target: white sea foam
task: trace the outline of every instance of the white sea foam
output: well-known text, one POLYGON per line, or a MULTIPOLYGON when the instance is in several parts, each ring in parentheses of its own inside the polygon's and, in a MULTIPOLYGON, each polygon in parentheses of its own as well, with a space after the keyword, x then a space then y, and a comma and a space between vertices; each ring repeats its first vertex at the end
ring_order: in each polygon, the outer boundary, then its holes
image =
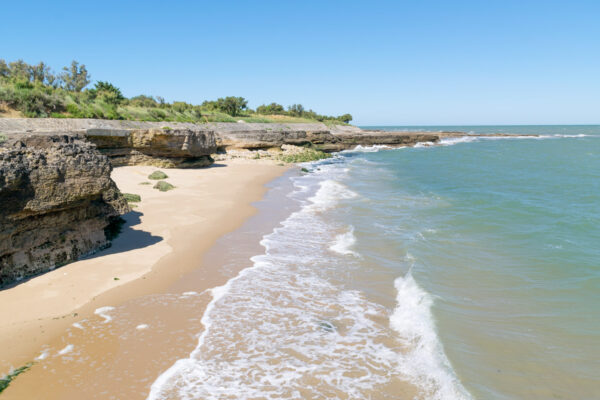
POLYGON ((104 323, 109 323, 112 319, 111 315, 106 314, 110 311, 115 309, 111 306, 105 306, 97 309, 96 309, 94 313, 104 318, 104 323))
POLYGON ((358 253, 357 253, 351 249, 356 242, 356 238, 354 234, 354 227, 351 225, 347 232, 337 235, 334 242, 330 247, 330 249, 339 254, 345 255, 349 255, 358 256, 358 253))
POLYGON ((136 330, 144 330, 148 328, 150 326, 147 324, 140 324, 136 326, 136 330))
MULTIPOLYGON (((353 153, 367 153, 378 152, 382 150, 394 149, 392 147, 385 145, 378 145, 366 146, 358 145, 352 149, 346 150, 341 151, 340 153, 344 154, 353 153)), ((403 147, 398 147, 401 148, 403 147)))
POLYGON ((390 325, 397 332, 405 347, 408 351, 399 354, 398 370, 427 393, 427 399, 437 400, 456 399, 470 399, 471 397, 456 377, 447 358, 437 335, 431 308, 433 301, 430 295, 419 286, 409 272, 406 276, 397 278, 395 282, 397 293, 397 306, 390 318, 390 325))
MULTIPOLYGON (((450 146, 462 143, 478 142, 482 141, 499 140, 544 140, 549 139, 572 138, 596 137, 592 135, 580 134, 555 134, 551 135, 525 135, 503 136, 488 136, 484 135, 478 136, 467 136, 447 138, 442 138, 437 145, 446 146, 450 146)), ((428 147, 432 144, 420 143, 414 147, 428 147)))
POLYGON ((320 183, 320 186, 315 195, 308 200, 312 202, 307 208, 308 210, 322 212, 332 208, 338 204, 340 200, 358 197, 356 193, 350 190, 344 185, 333 180, 326 180, 320 183))
POLYGON ((60 350, 57 354, 58 355, 65 355, 73 351, 75 345, 69 344, 67 346, 60 350))
POLYGON ((72 326, 79 329, 84 330, 84 327, 78 322, 76 322, 72 324, 72 326))
POLYGON ((44 350, 40 355, 35 358, 36 361, 40 361, 45 359, 49 356, 50 352, 48 350, 44 350))
MULTIPOLYGON (((158 400, 176 398, 185 400, 234 398, 297 399, 326 397, 332 399, 373 398, 381 388, 410 375, 401 366, 403 360, 396 333, 387 323, 388 310, 379 304, 368 301, 363 293, 335 285, 331 278, 348 265, 359 262, 358 258, 340 257, 350 252, 355 240, 352 227, 339 236, 339 227, 326 221, 326 212, 358 196, 343 183, 348 171, 344 165, 324 163, 314 165, 313 173, 294 178, 295 192, 290 196, 303 204, 301 209, 293 213, 261 241, 265 249, 264 254, 252 257, 252 266, 243 270, 224 285, 210 290, 212 297, 201 319, 204 329, 198 338, 198 345, 188 358, 178 360, 152 384, 148 400, 158 400), (331 240, 337 233, 336 242, 332 245, 331 240)), ((416 374, 414 379, 425 379, 423 374, 416 374)), ((430 382, 438 378, 429 377, 430 382)), ((441 393, 441 387, 434 393, 441 393)))

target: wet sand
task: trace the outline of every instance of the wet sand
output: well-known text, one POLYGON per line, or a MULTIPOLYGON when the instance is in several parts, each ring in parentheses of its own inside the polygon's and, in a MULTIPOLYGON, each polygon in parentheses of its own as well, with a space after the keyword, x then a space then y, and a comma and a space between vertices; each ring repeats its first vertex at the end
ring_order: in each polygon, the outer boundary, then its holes
POLYGON ((240 227, 256 210, 250 203, 260 200, 266 190, 264 185, 286 171, 286 167, 244 160, 234 160, 201 170, 165 170, 176 189, 169 192, 159 192, 150 185, 140 185, 155 168, 138 166, 117 168, 112 175, 122 192, 140 194, 143 201, 126 217, 127 223, 111 248, 90 257, 0 291, 0 312, 4 319, 0 331, 0 373, 33 361, 42 354, 45 359, 37 361, 29 371, 19 376, 3 394, 3 398, 61 398, 144 398, 153 379, 176 359, 185 356, 195 345, 194 337, 201 329, 200 319, 204 305, 210 300, 210 294, 164 294, 165 290, 191 271, 195 272, 194 287, 197 292, 222 284, 227 278, 214 272, 213 263, 201 262, 203 256, 219 237, 240 227), (117 308, 106 313, 118 312, 127 317, 105 324, 102 315, 94 314, 94 310, 108 306, 117 308), (155 357, 159 352, 165 357, 155 357))

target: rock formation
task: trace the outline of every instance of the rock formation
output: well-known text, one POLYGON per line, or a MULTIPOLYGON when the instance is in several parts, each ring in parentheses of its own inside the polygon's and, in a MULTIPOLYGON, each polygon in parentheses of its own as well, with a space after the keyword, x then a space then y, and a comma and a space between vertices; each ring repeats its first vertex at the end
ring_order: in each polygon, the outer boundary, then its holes
POLYGON ((46 133, 42 134, 2 134, 0 141, 0 286, 37 273, 43 272, 77 259, 83 255, 108 246, 110 242, 105 231, 123 213, 130 209, 110 177, 111 166, 107 157, 99 153, 95 146, 76 134, 46 133))
POLYGON ((70 134, 82 134, 90 141, 95 144, 101 152, 109 157, 113 166, 134 165, 152 165, 165 168, 174 167, 182 168, 191 167, 204 167, 210 165, 213 161, 210 155, 217 152, 215 134, 210 126, 199 125, 188 123, 124 121, 81 119, 0 119, 0 132, 17 133, 29 132, 33 133, 54 132, 62 132, 70 134))

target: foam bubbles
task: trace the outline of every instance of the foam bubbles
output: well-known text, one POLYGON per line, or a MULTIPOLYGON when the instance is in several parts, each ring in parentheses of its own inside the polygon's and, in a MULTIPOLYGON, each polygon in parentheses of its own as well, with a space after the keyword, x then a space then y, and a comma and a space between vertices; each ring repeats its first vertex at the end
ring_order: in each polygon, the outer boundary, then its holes
POLYGON ((312 202, 307 208, 307 210, 322 212, 334 207, 338 204, 340 200, 349 199, 357 197, 356 193, 350 190, 345 185, 330 179, 323 181, 318 185, 320 186, 315 195, 308 200, 312 202))
POLYGON ((467 399, 471 398, 456 377, 445 354, 437 335, 431 309, 433 302, 431 296, 418 285, 410 273, 405 276, 397 278, 395 282, 395 287, 397 291, 397 306, 390 318, 390 325, 397 333, 407 351, 399 354, 398 370, 425 391, 428 399, 440 400, 453 399, 467 399))
POLYGON ((140 324, 136 326, 136 330, 144 330, 150 327, 149 326, 148 324, 140 324))
POLYGON ((354 234, 354 227, 351 225, 347 232, 337 235, 333 244, 329 248, 336 253, 344 255, 348 255, 359 256, 359 254, 352 250, 352 246, 356 243, 356 238, 354 234))
POLYGON ((58 355, 65 355, 73 351, 75 345, 69 344, 67 346, 60 350, 57 354, 58 355))
POLYGON ((114 307, 110 306, 106 306, 98 308, 94 312, 94 314, 98 315, 104 318, 104 323, 109 323, 112 319, 111 315, 106 314, 110 311, 114 310, 114 307))
MULTIPOLYGON (((277 399, 328 398, 332 399, 371 398, 378 396, 383 388, 390 388, 414 377, 417 381, 424 379, 437 383, 436 370, 412 375, 401 365, 405 362, 421 362, 416 355, 414 359, 403 358, 401 347, 404 337, 390 327, 389 310, 379 304, 369 301, 361 291, 347 289, 333 278, 346 268, 359 262, 353 249, 356 239, 353 226, 341 227, 331 222, 328 211, 338 207, 345 207, 358 195, 343 184, 348 174, 347 165, 337 160, 327 160, 312 164, 314 172, 294 178, 295 191, 289 195, 301 204, 300 210, 293 213, 261 241, 265 253, 251 257, 252 264, 226 283, 209 291, 212 297, 201 319, 204 329, 199 336, 197 346, 188 357, 177 361, 152 384, 148 399, 157 400, 175 398, 187 400, 195 399, 252 398, 277 399)), ((442 384, 437 384, 435 393, 441 393, 442 384)), ((420 386, 427 390, 432 387, 420 386)))

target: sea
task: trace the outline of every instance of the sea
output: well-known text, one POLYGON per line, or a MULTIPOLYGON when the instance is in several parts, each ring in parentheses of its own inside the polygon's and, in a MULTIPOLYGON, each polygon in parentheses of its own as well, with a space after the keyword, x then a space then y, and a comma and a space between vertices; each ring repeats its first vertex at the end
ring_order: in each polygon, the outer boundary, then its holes
MULTIPOLYGON (((202 315, 195 351, 166 369, 153 383, 147 399, 596 399, 600 398, 600 126, 388 126, 371 129, 425 131, 460 131, 479 134, 508 133, 540 136, 446 138, 440 144, 391 149, 383 146, 361 147, 335 154, 332 158, 306 164, 280 178, 277 204, 285 204, 286 213, 277 213, 276 227, 261 237, 261 249, 227 283, 210 291, 211 299, 202 315)), ((263 216, 273 212, 273 199, 266 205, 256 204, 263 216)))

